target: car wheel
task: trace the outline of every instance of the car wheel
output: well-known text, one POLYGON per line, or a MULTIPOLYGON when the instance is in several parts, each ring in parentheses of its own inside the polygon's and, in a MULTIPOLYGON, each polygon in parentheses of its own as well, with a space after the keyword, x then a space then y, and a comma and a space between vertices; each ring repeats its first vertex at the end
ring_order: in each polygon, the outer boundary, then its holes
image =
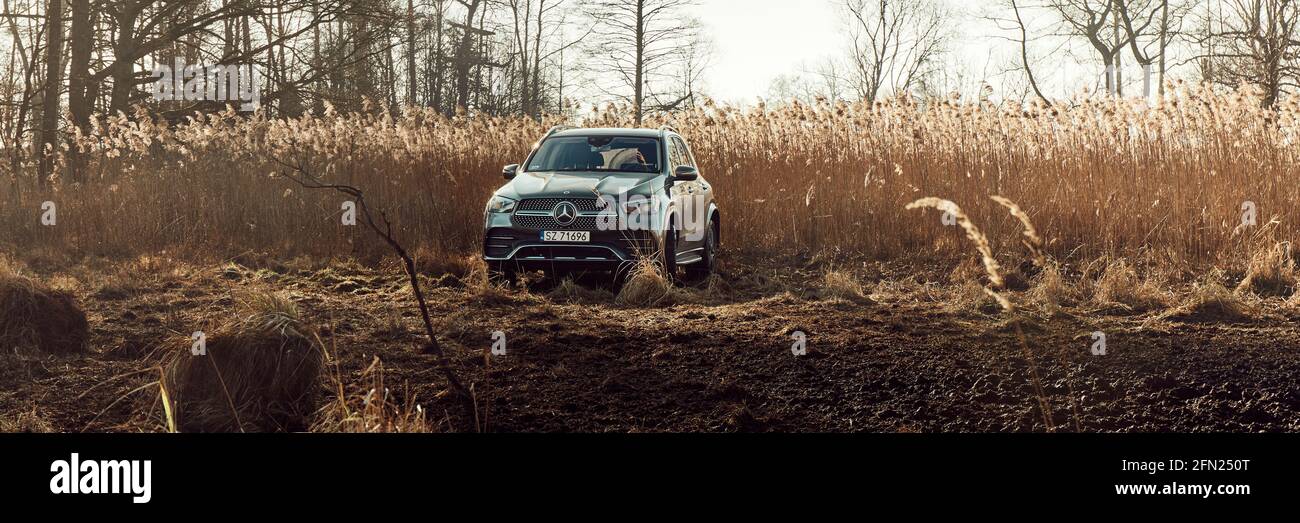
POLYGON ((716 223, 710 223, 707 228, 704 248, 702 252, 702 260, 692 265, 688 266, 686 270, 690 279, 697 281, 702 281, 707 279, 713 272, 717 255, 718 244, 717 237, 717 227, 716 223))
POLYGON ((658 257, 657 264, 662 270, 665 277, 672 283, 676 283, 677 265, 676 261, 677 249, 677 229, 670 227, 664 234, 664 239, 661 251, 658 257))

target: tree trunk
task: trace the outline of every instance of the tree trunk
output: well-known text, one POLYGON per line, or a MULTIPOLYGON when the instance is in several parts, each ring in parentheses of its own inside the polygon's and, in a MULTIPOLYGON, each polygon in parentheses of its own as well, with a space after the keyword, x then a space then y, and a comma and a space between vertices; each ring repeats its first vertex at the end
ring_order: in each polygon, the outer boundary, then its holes
MULTIPOLYGON (((478 43, 477 50, 474 57, 475 72, 474 105, 477 107, 482 105, 481 98, 484 93, 484 86, 486 85, 483 80, 483 62, 486 55, 486 39, 483 32, 480 32, 478 38, 478 43)), ((479 15, 480 19, 478 29, 482 31, 485 27, 486 14, 487 10, 485 8, 479 15)))
POLYGON ((635 37, 636 41, 634 83, 634 115, 635 125, 639 127, 643 121, 644 83, 645 35, 645 20, 644 16, 645 0, 637 0, 637 7, 635 37))
MULTIPOLYGON (((89 131, 90 112, 87 79, 89 72, 89 65, 94 43, 94 28, 91 23, 90 0, 70 0, 72 18, 69 36, 70 53, 69 74, 69 109, 73 125, 84 133, 89 131)), ((74 145, 69 148, 69 169, 70 179, 74 182, 84 181, 81 158, 78 149, 74 145)))
POLYGON ((28 115, 35 92, 33 80, 35 65, 38 58, 38 45, 32 45, 30 58, 25 62, 33 65, 26 70, 24 77, 24 86, 22 99, 18 107, 17 120, 14 129, 13 143, 15 144, 11 161, 13 172, 17 175, 20 171, 24 157, 22 145, 26 131, 28 115))
POLYGON ((407 103, 413 106, 417 104, 417 88, 418 82, 416 64, 416 40, 415 19, 414 0, 407 0, 407 61, 408 85, 408 98, 407 103))
POLYGON ((475 16, 482 0, 471 0, 467 5, 468 9, 462 29, 462 34, 456 50, 455 63, 455 71, 456 103, 461 107, 468 108, 470 101, 469 82, 473 61, 470 56, 475 53, 473 28, 475 16))
POLYGON ((52 172, 57 147, 58 127, 61 111, 62 61, 63 26, 62 22, 63 0, 50 0, 47 13, 46 81, 42 103, 42 117, 38 155, 39 160, 38 185, 44 185, 52 172))
MULTIPOLYGON (((540 71, 541 67, 541 45, 543 29, 543 14, 545 11, 545 0, 540 0, 538 7, 536 33, 534 36, 534 43, 531 87, 528 91, 531 97, 530 104, 532 111, 529 115, 540 118, 542 112, 541 81, 540 71)), ((525 82, 529 81, 525 78, 525 82)))
POLYGON ((117 40, 113 47, 115 59, 111 76, 113 81, 113 86, 110 99, 110 110, 126 112, 129 108, 130 99, 134 89, 134 59, 137 48, 135 29, 135 24, 140 11, 138 5, 123 5, 116 17, 118 28, 117 40))
POLYGON ((1168 38, 1169 24, 1169 9, 1168 0, 1164 0, 1162 6, 1162 13, 1160 35, 1160 51, 1158 71, 1158 84, 1157 91, 1160 100, 1163 100, 1165 92, 1166 58, 1166 52, 1169 42, 1168 38))
POLYGON ((444 75, 444 63, 443 30, 444 21, 443 17, 444 11, 442 2, 440 2, 434 7, 437 11, 437 16, 435 22, 435 46, 433 90, 433 104, 436 110, 446 112, 443 107, 444 75))
MULTIPOLYGON (((1115 96, 1119 98, 1123 98, 1122 52, 1122 41, 1120 23, 1120 16, 1116 8, 1113 23, 1114 37, 1114 56, 1113 60, 1114 64, 1115 92, 1115 96)), ((1123 0, 1114 0, 1117 2, 1123 0)))

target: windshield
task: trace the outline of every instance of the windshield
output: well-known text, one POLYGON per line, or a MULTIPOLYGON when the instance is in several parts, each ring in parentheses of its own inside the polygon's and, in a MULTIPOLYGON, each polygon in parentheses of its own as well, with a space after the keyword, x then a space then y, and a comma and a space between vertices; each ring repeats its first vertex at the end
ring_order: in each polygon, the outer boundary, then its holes
POLYGON ((656 138, 625 137, 609 136, 579 137, 559 137, 547 139, 531 159, 527 170, 533 172, 559 172, 592 171, 654 173, 660 172, 660 141, 656 138))

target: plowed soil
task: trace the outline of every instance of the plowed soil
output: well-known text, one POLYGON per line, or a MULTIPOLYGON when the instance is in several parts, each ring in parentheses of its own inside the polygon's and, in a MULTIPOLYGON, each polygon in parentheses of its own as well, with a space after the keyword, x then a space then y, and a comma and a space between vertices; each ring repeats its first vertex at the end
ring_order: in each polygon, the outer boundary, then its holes
MULTIPOLYGON (((1016 327, 994 306, 953 307, 953 284, 927 281, 906 271, 865 264, 857 268, 872 298, 828 300, 818 289, 817 271, 784 261, 747 265, 733 262, 710 287, 687 288, 667 303, 646 307, 621 306, 596 278, 560 288, 540 277, 521 288, 486 291, 450 275, 427 274, 427 293, 442 344, 463 380, 473 384, 480 413, 477 423, 460 411, 431 357, 422 353, 422 324, 401 272, 350 265, 295 269, 278 263, 198 267, 156 261, 84 264, 36 274, 74 289, 91 322, 90 352, 77 356, 48 356, 7 349, 0 359, 0 416, 7 430, 102 431, 162 431, 154 369, 165 350, 189 350, 188 335, 224 319, 243 292, 285 292, 320 331, 345 382, 356 379, 378 356, 397 402, 421 404, 439 430, 515 432, 743 431, 838 432, 858 431, 1009 432, 1046 430, 1016 327), (505 334, 506 355, 488 356, 495 330, 505 334), (795 333, 806 335, 806 355, 794 355, 795 333)), ((1159 310, 1140 314, 1117 308, 1077 306, 1052 315, 1028 307, 1021 322, 1058 430, 1110 431, 1300 431, 1300 334, 1293 305, 1271 298, 1255 317, 1222 322, 1214 318, 1172 319, 1159 310), (1106 354, 1094 356, 1092 332, 1106 333, 1106 354)))

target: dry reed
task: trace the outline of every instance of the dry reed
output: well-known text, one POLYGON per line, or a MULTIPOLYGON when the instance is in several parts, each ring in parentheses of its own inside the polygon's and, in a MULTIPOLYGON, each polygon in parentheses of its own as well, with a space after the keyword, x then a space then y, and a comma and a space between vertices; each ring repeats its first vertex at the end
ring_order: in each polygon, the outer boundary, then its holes
MULTIPOLYGON (((1281 215, 1276 241, 1295 242, 1298 231, 1288 212, 1299 196, 1300 100, 1291 97, 1271 109, 1261 108, 1254 91, 1221 92, 1181 85, 1161 102, 1078 99, 1049 107, 1037 103, 994 106, 950 100, 763 105, 743 110, 709 104, 689 111, 650 115, 647 126, 671 123, 687 136, 728 217, 722 234, 733 248, 770 252, 834 253, 885 259, 952 251, 950 230, 937 224, 919 226, 900 208, 920 194, 1001 194, 1018 201, 1055 240, 1044 252, 1055 259, 1092 260, 1102 256, 1127 257, 1149 249, 1172 253, 1194 265, 1224 264, 1245 271, 1239 227, 1243 202, 1254 202, 1261 215, 1281 215)), ((65 172, 52 189, 36 189, 27 170, 0 185, 0 249, 44 250, 71 255, 127 255, 159 251, 218 259, 254 250, 283 256, 378 257, 384 248, 357 228, 340 225, 342 199, 335 194, 306 192, 267 175, 279 169, 265 158, 306 159, 324 179, 358 186, 399 225, 398 236, 435 258, 464 256, 479 249, 482 203, 500 183, 500 166, 521 161, 554 120, 453 116, 413 108, 400 112, 334 113, 282 120, 224 114, 199 115, 176 127, 144 114, 104 116, 72 145, 86 165, 84 183, 73 185, 65 172), (58 226, 42 226, 39 219, 44 200, 58 204, 58 226)), ((1018 226, 993 202, 978 200, 964 210, 984 228, 998 253, 1018 226)), ((615 107, 592 112, 579 122, 591 126, 630 126, 628 111, 615 107)))

